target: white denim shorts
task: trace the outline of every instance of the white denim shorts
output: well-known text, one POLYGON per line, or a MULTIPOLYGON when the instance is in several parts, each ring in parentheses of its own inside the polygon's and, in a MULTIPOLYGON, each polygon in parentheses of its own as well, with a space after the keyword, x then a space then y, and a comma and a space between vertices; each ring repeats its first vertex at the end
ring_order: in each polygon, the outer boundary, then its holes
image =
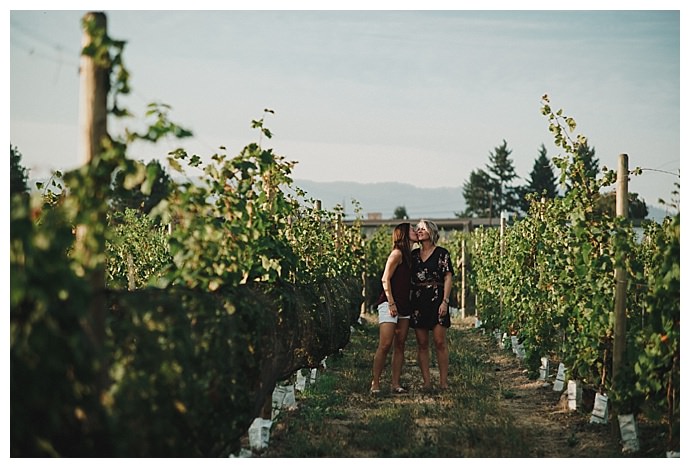
POLYGON ((389 302, 384 302, 378 305, 379 324, 384 323, 398 323, 398 319, 405 320, 409 320, 408 316, 404 317, 400 317, 397 315, 394 317, 390 315, 389 306, 389 302))

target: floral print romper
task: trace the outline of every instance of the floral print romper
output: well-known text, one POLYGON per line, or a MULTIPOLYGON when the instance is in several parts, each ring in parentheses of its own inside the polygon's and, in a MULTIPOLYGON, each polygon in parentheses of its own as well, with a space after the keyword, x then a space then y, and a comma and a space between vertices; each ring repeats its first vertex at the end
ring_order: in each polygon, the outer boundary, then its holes
POLYGON ((429 258, 423 262, 421 258, 421 249, 417 248, 412 251, 412 280, 411 301, 413 310, 410 323, 410 327, 432 330, 437 324, 450 328, 450 312, 443 317, 439 317, 438 311, 444 296, 444 279, 447 272, 454 274, 450 254, 444 247, 436 246, 429 258))

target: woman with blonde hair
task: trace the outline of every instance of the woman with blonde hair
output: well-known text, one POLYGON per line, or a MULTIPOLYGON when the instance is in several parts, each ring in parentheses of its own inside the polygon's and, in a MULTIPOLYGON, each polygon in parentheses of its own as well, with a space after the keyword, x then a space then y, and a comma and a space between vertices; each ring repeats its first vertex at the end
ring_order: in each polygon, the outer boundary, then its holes
POLYGON ((395 341, 395 346, 392 362, 392 368, 391 391, 398 394, 407 392, 400 382, 404 357, 404 350, 409 328, 409 319, 412 310, 410 304, 410 287, 412 260, 411 253, 412 243, 417 241, 416 229, 408 222, 397 225, 394 229, 392 235, 393 248, 387 259, 382 278, 383 289, 376 303, 379 315, 379 343, 373 360, 373 378, 370 389, 372 395, 380 395, 380 378, 390 349, 395 341))
POLYGON ((444 390, 448 389, 449 353, 446 338, 446 332, 450 325, 449 307, 452 284, 453 269, 450 254, 445 248, 438 246, 439 232, 437 225, 431 221, 422 219, 417 225, 418 242, 421 246, 412 251, 413 266, 412 273, 412 291, 411 298, 413 311, 410 320, 410 326, 414 328, 417 341, 417 360, 422 374, 424 391, 431 391, 429 336, 431 331, 436 352, 439 372, 439 389, 444 390))

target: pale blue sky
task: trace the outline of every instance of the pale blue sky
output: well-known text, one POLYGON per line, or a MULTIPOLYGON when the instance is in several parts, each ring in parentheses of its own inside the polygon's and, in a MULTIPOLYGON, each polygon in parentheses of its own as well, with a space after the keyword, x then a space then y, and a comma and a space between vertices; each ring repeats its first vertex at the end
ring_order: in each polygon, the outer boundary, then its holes
MULTIPOLYGON (((262 143, 297 163, 292 177, 317 181, 402 182, 422 187, 462 186, 472 170, 486 167, 490 153, 506 139, 519 177, 527 179, 543 142, 552 156, 558 155, 545 117, 540 114, 540 96, 549 93, 554 107, 561 108, 579 123, 576 132, 587 136, 602 166, 616 168, 618 153, 629 153, 630 165, 675 172, 680 169, 680 5, 673 11, 219 11, 106 11, 110 37, 127 41, 124 57, 131 74, 132 95, 124 104, 140 118, 148 102, 157 101, 172 105, 171 119, 195 132, 195 139, 172 141, 153 147, 133 147, 132 159, 164 157, 168 150, 180 146, 206 157, 225 145, 233 156, 246 144, 260 138, 249 122, 262 117, 264 107, 276 111, 265 119, 275 137, 262 143)), ((77 148, 80 24, 84 11, 10 11, 10 140, 21 152, 32 177, 41 177, 53 169, 67 170, 80 165, 77 148)), ((676 176, 650 171, 631 180, 629 188, 651 204, 670 198, 676 176)), ((130 120, 129 127, 141 128, 143 124, 130 120)))

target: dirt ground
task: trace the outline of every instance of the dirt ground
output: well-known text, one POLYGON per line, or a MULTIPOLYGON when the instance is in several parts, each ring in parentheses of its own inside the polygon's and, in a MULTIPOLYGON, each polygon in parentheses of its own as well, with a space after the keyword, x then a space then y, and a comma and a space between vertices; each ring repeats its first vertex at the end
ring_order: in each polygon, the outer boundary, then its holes
MULTIPOLYGON (((468 334, 463 338, 471 341, 467 344, 480 353, 493 371, 492 377, 503 395, 499 402, 505 413, 511 415, 517 431, 530 434, 530 440, 538 441, 533 448, 529 448, 530 457, 539 458, 653 458, 666 457, 665 425, 637 420, 640 450, 632 453, 622 451, 617 428, 610 419, 609 424, 597 424, 589 423, 594 401, 594 393, 584 390, 581 410, 575 411, 568 410, 567 393, 553 391, 553 378, 543 381, 528 378, 526 369, 514 354, 501 349, 490 339, 478 332, 468 334)), ((345 411, 349 416, 337 422, 344 427, 354 427, 370 402, 370 397, 364 395, 351 399, 345 411)), ((388 397, 405 404, 426 398, 413 383, 408 394, 388 397)), ((456 319, 453 326, 462 329, 474 328, 474 317, 456 319)), ((281 432, 285 431, 286 423, 282 423, 274 428, 271 445, 281 443, 281 432)), ((282 451, 279 446, 272 446, 264 456, 281 456, 282 451)), ((348 457, 369 457, 377 455, 369 453, 356 454, 349 451, 348 457)), ((432 367, 432 381, 437 381, 436 369, 432 367)), ((414 361, 406 365, 415 367, 414 361)))
POLYGON ((519 426, 531 429, 541 442, 534 455, 538 457, 618 457, 622 456, 621 448, 614 441, 617 436, 610 425, 594 424, 589 423, 594 398, 583 398, 583 407, 588 410, 572 411, 568 409, 567 394, 553 390, 552 380, 547 382, 529 379, 517 358, 506 353, 496 353, 491 357, 495 364, 495 374, 505 392, 514 396, 500 400, 506 412, 514 416, 513 421, 519 426))
MULTIPOLYGON (((618 430, 610 420, 608 424, 590 423, 595 397, 595 391, 583 390, 582 405, 578 412, 568 409, 567 392, 553 391, 553 377, 546 381, 529 379, 526 369, 516 355, 503 351, 497 345, 488 347, 496 377, 504 393, 511 396, 500 401, 506 412, 512 415, 515 424, 530 430, 541 442, 536 450, 535 457, 581 458, 638 457, 666 457, 665 442, 661 433, 666 429, 661 424, 638 420, 638 438, 641 450, 633 453, 623 450, 618 430)), ((474 328, 474 316, 463 319, 455 320, 456 327, 463 328, 474 328)), ((477 346, 486 346, 486 344, 477 342, 477 346)))

